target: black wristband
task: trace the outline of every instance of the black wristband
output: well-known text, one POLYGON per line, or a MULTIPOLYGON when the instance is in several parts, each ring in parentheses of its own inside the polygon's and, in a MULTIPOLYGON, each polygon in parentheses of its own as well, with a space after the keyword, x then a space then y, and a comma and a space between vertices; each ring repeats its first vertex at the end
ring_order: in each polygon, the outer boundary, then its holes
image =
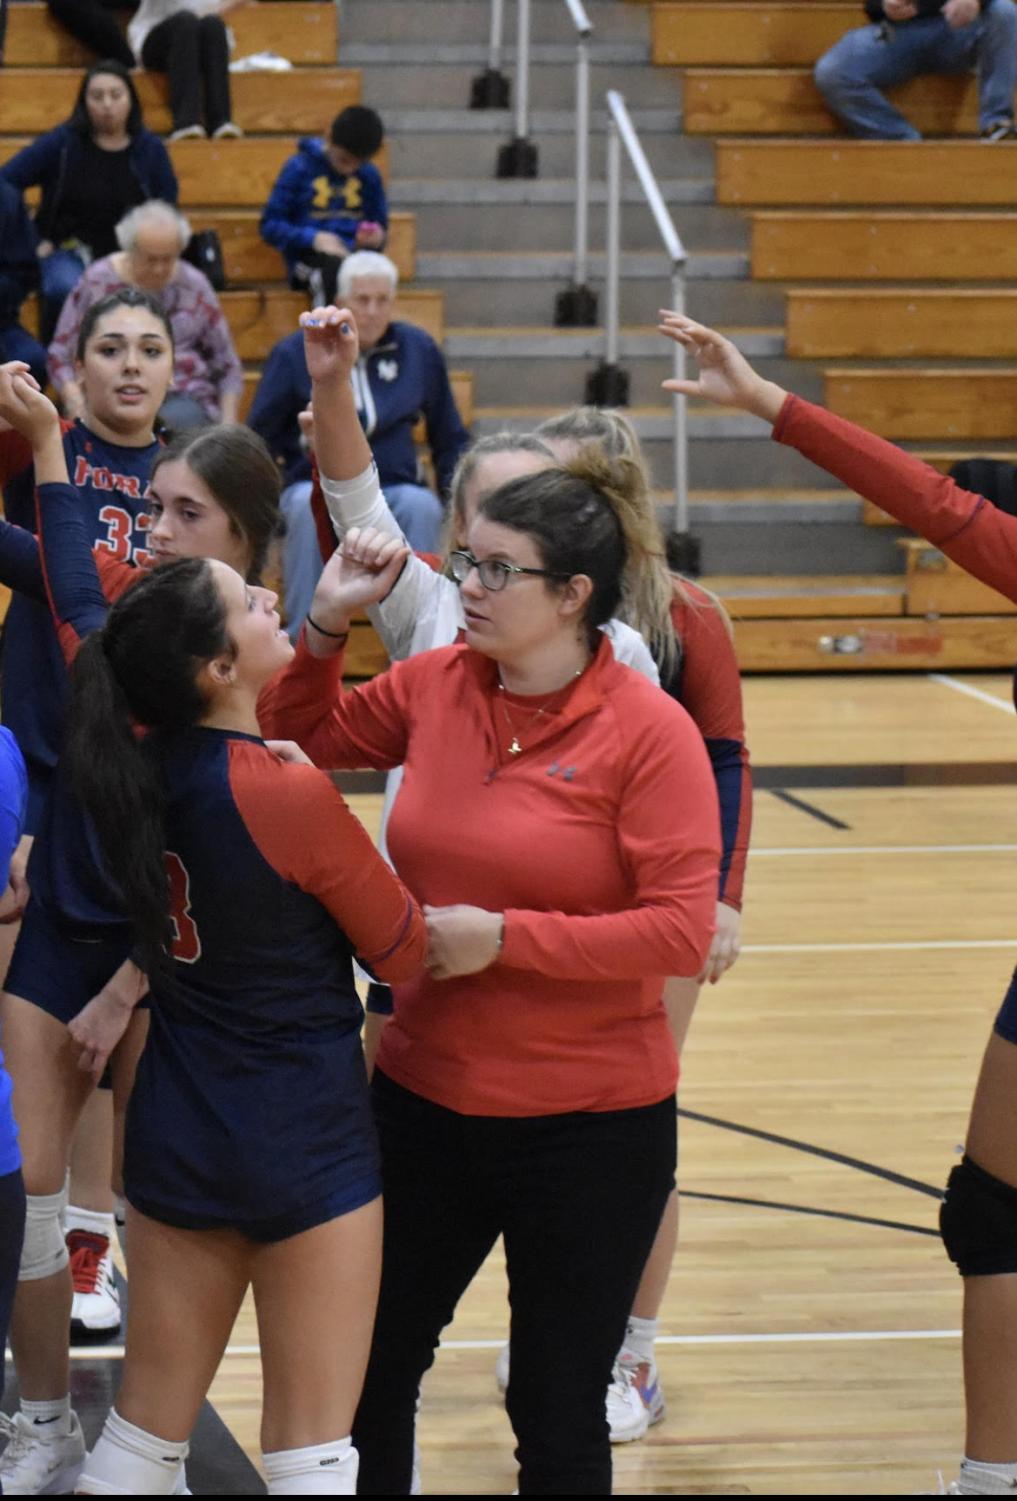
POLYGON ((309 613, 306 618, 306 623, 323 636, 329 639, 339 641, 346 641, 349 636, 349 630, 337 633, 326 630, 314 621, 309 613))

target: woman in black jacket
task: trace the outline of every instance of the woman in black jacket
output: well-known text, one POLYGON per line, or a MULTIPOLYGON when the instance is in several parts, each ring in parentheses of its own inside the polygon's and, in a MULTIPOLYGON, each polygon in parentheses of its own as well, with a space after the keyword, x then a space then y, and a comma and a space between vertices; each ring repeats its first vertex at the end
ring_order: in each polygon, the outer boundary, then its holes
POLYGON ((130 73, 120 62, 109 58, 91 67, 83 79, 74 110, 67 122, 44 134, 0 168, 0 177, 20 191, 39 185, 43 196, 35 221, 40 238, 41 286, 40 338, 48 344, 66 296, 89 263, 116 250, 115 226, 129 209, 153 197, 176 204, 178 184, 163 141, 144 127, 140 102, 130 73))

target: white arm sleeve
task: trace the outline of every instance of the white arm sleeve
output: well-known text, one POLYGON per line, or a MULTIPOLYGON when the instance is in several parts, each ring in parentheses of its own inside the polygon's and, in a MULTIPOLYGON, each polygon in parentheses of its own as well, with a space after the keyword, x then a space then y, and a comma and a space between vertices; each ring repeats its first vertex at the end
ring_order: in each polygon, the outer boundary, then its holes
POLYGON ((613 619, 601 628, 611 641, 616 659, 623 664, 631 667, 645 676, 657 687, 660 683, 658 668, 642 636, 633 628, 619 620, 613 619))
MULTIPOLYGON (((368 608, 368 614, 392 660, 400 660, 412 654, 415 630, 422 618, 434 612, 436 596, 451 584, 421 559, 411 553, 396 583, 384 600, 368 608)), ((350 480, 336 482, 321 475, 321 487, 337 539, 341 543, 348 529, 368 527, 403 538, 403 533, 385 500, 380 484, 376 465, 372 463, 369 468, 350 480)), ((445 640, 433 644, 446 645, 445 640)))

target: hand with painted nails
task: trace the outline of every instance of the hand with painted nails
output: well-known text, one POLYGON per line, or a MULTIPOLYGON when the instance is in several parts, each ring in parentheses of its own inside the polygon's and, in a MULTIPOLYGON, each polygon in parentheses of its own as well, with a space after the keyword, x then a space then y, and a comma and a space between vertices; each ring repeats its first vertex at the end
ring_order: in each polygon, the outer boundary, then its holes
POLYGON ((745 411, 772 423, 776 421, 787 395, 786 390, 760 377, 733 343, 720 333, 681 314, 661 310, 659 331, 666 337, 681 345, 698 364, 698 379, 668 380, 663 383, 665 390, 745 411))
POLYGON ((359 342, 355 321, 350 310, 330 305, 316 308, 301 315, 300 322, 304 337, 305 356, 312 383, 320 383, 337 379, 348 380, 359 358, 359 342))

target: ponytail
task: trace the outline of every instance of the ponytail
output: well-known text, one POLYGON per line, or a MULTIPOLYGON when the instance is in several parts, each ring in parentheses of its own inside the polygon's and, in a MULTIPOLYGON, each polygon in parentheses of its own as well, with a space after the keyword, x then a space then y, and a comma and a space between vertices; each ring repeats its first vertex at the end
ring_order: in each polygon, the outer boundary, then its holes
POLYGON ((226 628, 226 610, 207 561, 188 559, 165 565, 143 576, 112 607, 104 627, 83 640, 72 669, 72 694, 64 756, 74 791, 94 823, 108 868, 119 887, 146 965, 165 961, 170 936, 169 889, 165 867, 164 790, 152 741, 139 739, 136 728, 170 731, 198 724, 207 707, 197 679, 200 668, 216 657, 234 652, 226 628))
POLYGON ((119 888, 146 969, 165 959, 170 930, 167 874, 164 865, 163 791, 154 761, 134 732, 128 701, 114 674, 106 649, 103 631, 95 631, 82 642, 73 666, 71 706, 63 759, 69 770, 72 789, 92 820, 107 867, 119 888))
POLYGON ((662 680, 670 679, 677 667, 681 649, 670 617, 673 583, 656 514, 649 474, 635 430, 625 416, 616 411, 583 405, 548 420, 535 431, 537 436, 554 448, 565 468, 600 488, 614 509, 626 543, 628 561, 623 580, 622 617, 644 637, 659 668, 662 680), (610 474, 591 464, 591 456, 600 453, 608 461, 610 474))

